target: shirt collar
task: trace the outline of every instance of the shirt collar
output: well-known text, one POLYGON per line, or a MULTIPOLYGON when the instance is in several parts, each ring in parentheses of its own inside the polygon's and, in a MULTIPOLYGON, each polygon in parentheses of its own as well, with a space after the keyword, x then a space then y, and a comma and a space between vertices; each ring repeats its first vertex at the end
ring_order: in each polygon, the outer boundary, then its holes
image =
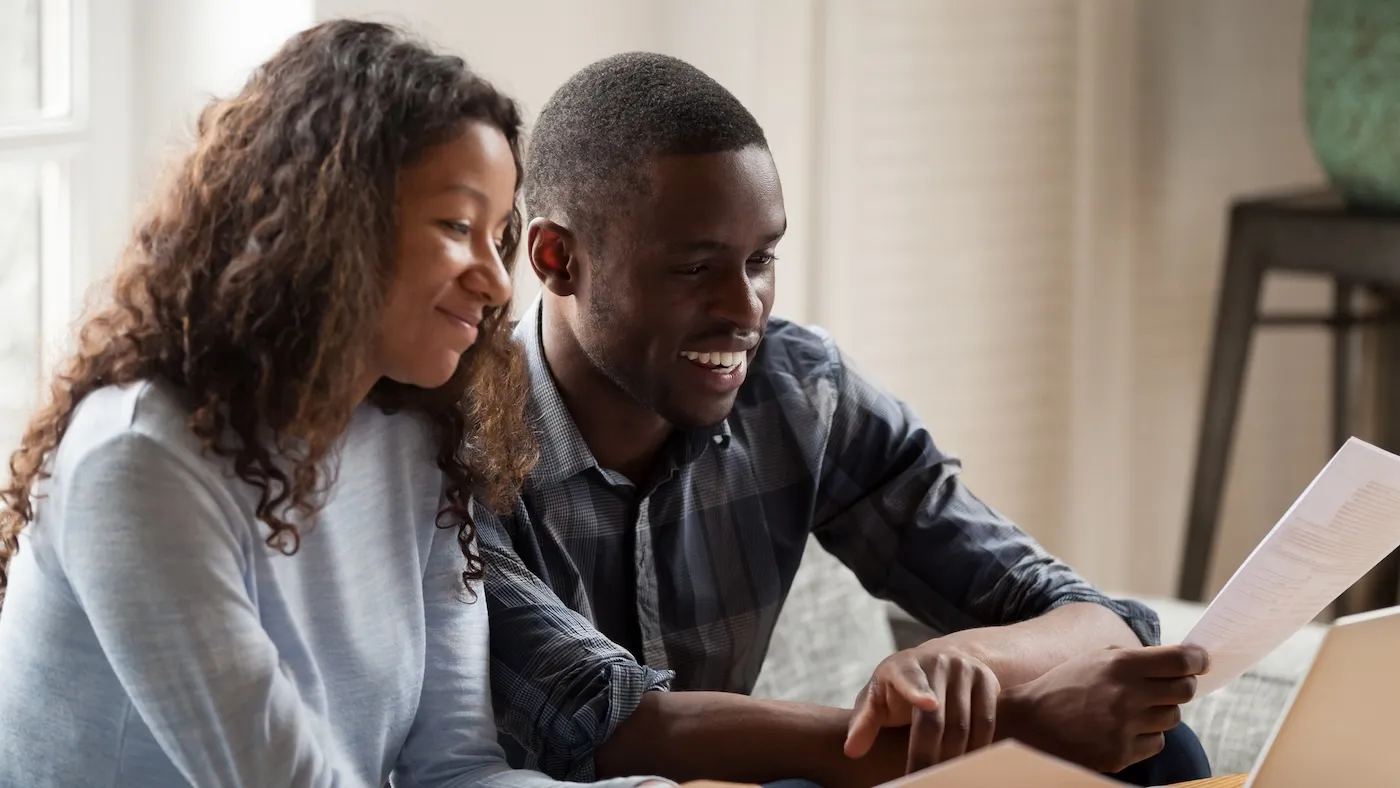
POLYGON ((694 429, 689 432, 687 443, 690 449, 688 460, 692 460, 699 456, 713 444, 722 448, 728 447, 732 437, 729 423, 727 418, 718 424, 708 427, 694 429))
POLYGON ((531 480, 544 485, 554 484, 590 468, 599 467, 567 408, 550 371, 544 353, 542 338, 542 300, 538 296, 516 326, 515 338, 524 348, 530 380, 530 411, 534 419, 540 454, 539 462, 530 474, 531 480))
MULTIPOLYGON (((515 326, 514 337, 524 348, 530 380, 530 410, 535 422, 540 454, 539 462, 530 474, 531 481, 539 485, 555 484, 591 468, 602 470, 583 438, 566 406, 546 360, 542 336, 542 297, 537 297, 515 326)), ((687 464, 700 456, 712 445, 727 449, 732 438, 728 419, 710 427, 689 430, 682 444, 686 449, 677 464, 687 464)))

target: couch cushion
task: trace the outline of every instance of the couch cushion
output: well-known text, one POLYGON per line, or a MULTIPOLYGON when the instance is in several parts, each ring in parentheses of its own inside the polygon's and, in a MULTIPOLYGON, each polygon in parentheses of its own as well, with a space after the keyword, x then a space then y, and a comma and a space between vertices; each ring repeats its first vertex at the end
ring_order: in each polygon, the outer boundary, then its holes
POLYGON ((763 668, 753 694, 760 697, 799 701, 849 708, 879 662, 895 650, 885 605, 871 596, 849 570, 811 538, 786 603, 776 625, 763 668))

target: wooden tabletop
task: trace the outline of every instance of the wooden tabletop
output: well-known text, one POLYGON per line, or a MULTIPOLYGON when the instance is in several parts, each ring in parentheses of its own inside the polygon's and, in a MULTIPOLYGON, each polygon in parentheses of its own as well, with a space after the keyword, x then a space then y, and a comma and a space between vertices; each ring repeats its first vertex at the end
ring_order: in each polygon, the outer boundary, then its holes
POLYGON ((1243 788, 1248 774, 1237 774, 1210 778, 1184 783, 1180 783, 1170 787, 1172 788, 1243 788))

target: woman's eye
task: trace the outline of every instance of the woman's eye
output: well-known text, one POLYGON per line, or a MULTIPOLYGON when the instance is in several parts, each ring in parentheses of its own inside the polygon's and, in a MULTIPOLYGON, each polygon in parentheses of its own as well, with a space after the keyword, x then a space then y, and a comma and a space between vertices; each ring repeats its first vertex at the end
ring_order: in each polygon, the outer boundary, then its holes
POLYGON ((465 236, 470 234, 470 225, 466 223, 448 220, 441 221, 443 227, 456 234, 465 236))

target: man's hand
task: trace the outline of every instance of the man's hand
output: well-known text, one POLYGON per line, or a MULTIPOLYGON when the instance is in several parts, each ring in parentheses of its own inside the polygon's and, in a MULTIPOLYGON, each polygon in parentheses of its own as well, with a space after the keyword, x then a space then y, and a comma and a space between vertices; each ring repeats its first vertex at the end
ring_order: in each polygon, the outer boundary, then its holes
POLYGON ((1113 773, 1158 753, 1164 746, 1164 732, 1178 725, 1181 715, 1179 706, 1193 699, 1197 677, 1208 669, 1208 654, 1196 646, 1179 645, 1137 648, 1105 648, 1065 662, 1032 682, 1003 691, 1000 701, 998 738, 1012 737, 1043 751, 1097 771, 1113 773))
POLYGON ((871 679, 857 697, 844 751, 850 758, 860 758, 869 751, 881 728, 911 726, 906 771, 912 772, 985 746, 993 740, 1000 686, 996 675, 984 662, 962 649, 935 640, 890 656, 878 666, 871 679))

